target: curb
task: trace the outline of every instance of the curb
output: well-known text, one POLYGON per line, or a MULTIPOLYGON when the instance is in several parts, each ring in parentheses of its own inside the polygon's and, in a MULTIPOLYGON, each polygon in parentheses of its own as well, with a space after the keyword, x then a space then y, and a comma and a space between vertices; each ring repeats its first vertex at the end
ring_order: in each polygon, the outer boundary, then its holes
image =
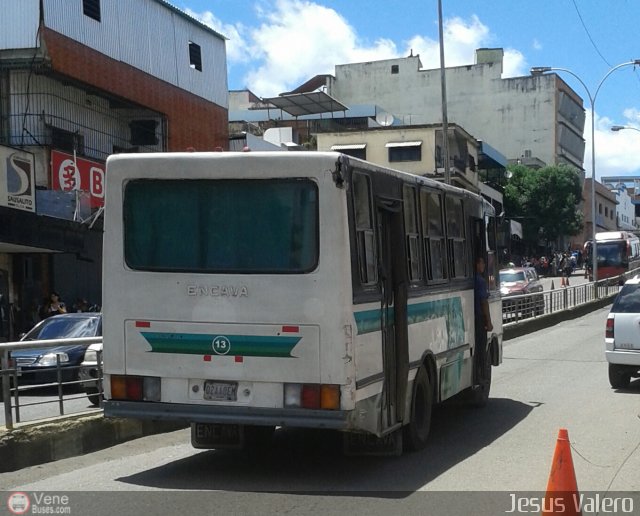
POLYGON ((182 423, 159 421, 147 421, 113 418, 106 419, 102 413, 71 416, 45 423, 25 424, 10 431, 0 430, 0 472, 7 472, 100 450, 140 437, 182 429, 188 426, 182 423))

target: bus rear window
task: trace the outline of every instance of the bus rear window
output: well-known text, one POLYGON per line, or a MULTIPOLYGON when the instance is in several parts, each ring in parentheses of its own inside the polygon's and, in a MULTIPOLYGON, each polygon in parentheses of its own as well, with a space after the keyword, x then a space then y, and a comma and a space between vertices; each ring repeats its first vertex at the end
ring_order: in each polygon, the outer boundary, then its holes
POLYGON ((302 273, 314 270, 318 260, 318 190, 314 182, 304 179, 274 179, 270 180, 133 180, 126 184, 124 195, 124 239, 125 259, 128 266, 138 270, 210 273, 302 273))
POLYGON ((616 266, 618 267, 622 265, 627 261, 626 252, 626 247, 627 245, 625 241, 621 241, 617 242, 609 242, 597 243, 598 266, 616 266))

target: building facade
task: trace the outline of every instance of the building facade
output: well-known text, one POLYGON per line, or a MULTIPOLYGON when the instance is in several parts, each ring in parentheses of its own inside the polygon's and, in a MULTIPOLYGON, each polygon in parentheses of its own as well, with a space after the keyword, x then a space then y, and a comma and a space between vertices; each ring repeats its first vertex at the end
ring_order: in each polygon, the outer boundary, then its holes
POLYGON ((635 211, 636 208, 632 201, 632 197, 624 186, 611 189, 615 196, 617 201, 616 210, 616 220, 617 228, 624 231, 638 231, 638 227, 636 222, 635 211))
POLYGON ((147 152, 228 149, 228 98, 225 38, 163 0, 87 0, 72 2, 65 0, 5 0, 0 19, 0 283, 0 339, 7 340, 37 321, 37 307, 50 290, 58 290, 69 306, 77 298, 85 298, 100 305, 102 240, 100 214, 104 199, 105 160, 110 154, 122 152, 147 152))
POLYGON ((627 223, 631 220, 634 227, 633 231, 640 232, 640 176, 607 176, 601 178, 602 182, 610 189, 619 192, 626 191, 632 208, 627 208, 626 200, 626 196, 620 193, 620 199, 619 212, 628 211, 620 222, 627 223))
MULTIPOLYGON (((476 64, 446 68, 447 105, 448 119, 480 139, 490 142, 509 160, 529 161, 549 165, 566 164, 583 171, 584 147, 583 135, 585 116, 582 100, 557 74, 502 79, 503 62, 503 49, 477 49, 476 64)), ((389 113, 392 120, 404 124, 434 123, 441 120, 441 69, 424 70, 418 55, 403 58, 338 65, 333 76, 326 76, 326 92, 348 106, 373 101, 389 113)))
MULTIPOLYGON (((618 229, 616 215, 617 201, 615 193, 601 183, 596 181, 595 187, 596 233, 601 232, 614 231, 618 229)), ((582 196, 584 200, 584 225, 583 232, 578 236, 573 238, 573 247, 576 248, 582 245, 586 242, 592 239, 593 233, 592 202, 592 191, 591 178, 586 178, 584 182, 582 196)))
MULTIPOLYGON (((439 151, 442 147, 443 134, 441 125, 418 125, 414 126, 394 126, 357 131, 335 132, 317 132, 317 150, 322 151, 338 151, 387 167, 440 180, 444 179, 443 157, 439 151)), ((479 193, 477 168, 479 143, 463 129, 454 125, 449 125, 450 168, 451 184, 479 193)))

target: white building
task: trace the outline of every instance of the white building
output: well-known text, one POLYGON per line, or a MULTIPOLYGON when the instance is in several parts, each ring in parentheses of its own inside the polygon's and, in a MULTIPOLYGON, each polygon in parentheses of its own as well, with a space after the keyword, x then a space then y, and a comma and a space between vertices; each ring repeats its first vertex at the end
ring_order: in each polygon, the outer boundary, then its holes
POLYGON ((623 184, 618 187, 610 189, 614 193, 617 202, 616 209, 616 215, 617 229, 629 231, 633 231, 637 230, 637 227, 635 213, 635 206, 632 201, 632 198, 623 184))
MULTIPOLYGON (((476 53, 476 64, 446 68, 447 108, 449 121, 462 127, 477 138, 490 142, 509 160, 534 160, 550 165, 565 163, 582 171, 584 155, 584 142, 583 135, 585 116, 582 99, 556 74, 502 79, 503 49, 478 49, 476 53)), ((410 56, 405 58, 337 65, 334 76, 326 76, 326 92, 346 105, 374 102, 386 110, 400 124, 432 124, 441 121, 441 75, 439 69, 423 70, 419 56, 410 56)))

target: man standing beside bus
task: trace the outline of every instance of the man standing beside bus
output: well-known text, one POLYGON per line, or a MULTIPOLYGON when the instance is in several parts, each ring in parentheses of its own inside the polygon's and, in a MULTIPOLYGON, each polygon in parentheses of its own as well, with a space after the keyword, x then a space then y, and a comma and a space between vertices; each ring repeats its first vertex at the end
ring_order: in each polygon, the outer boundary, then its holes
POLYGON ((475 384, 479 385, 483 379, 481 375, 485 369, 485 365, 487 342, 487 333, 493 331, 493 326, 491 320, 488 300, 489 296, 486 281, 484 276, 485 270, 485 259, 481 256, 476 257, 476 269, 474 281, 475 325, 475 384))

